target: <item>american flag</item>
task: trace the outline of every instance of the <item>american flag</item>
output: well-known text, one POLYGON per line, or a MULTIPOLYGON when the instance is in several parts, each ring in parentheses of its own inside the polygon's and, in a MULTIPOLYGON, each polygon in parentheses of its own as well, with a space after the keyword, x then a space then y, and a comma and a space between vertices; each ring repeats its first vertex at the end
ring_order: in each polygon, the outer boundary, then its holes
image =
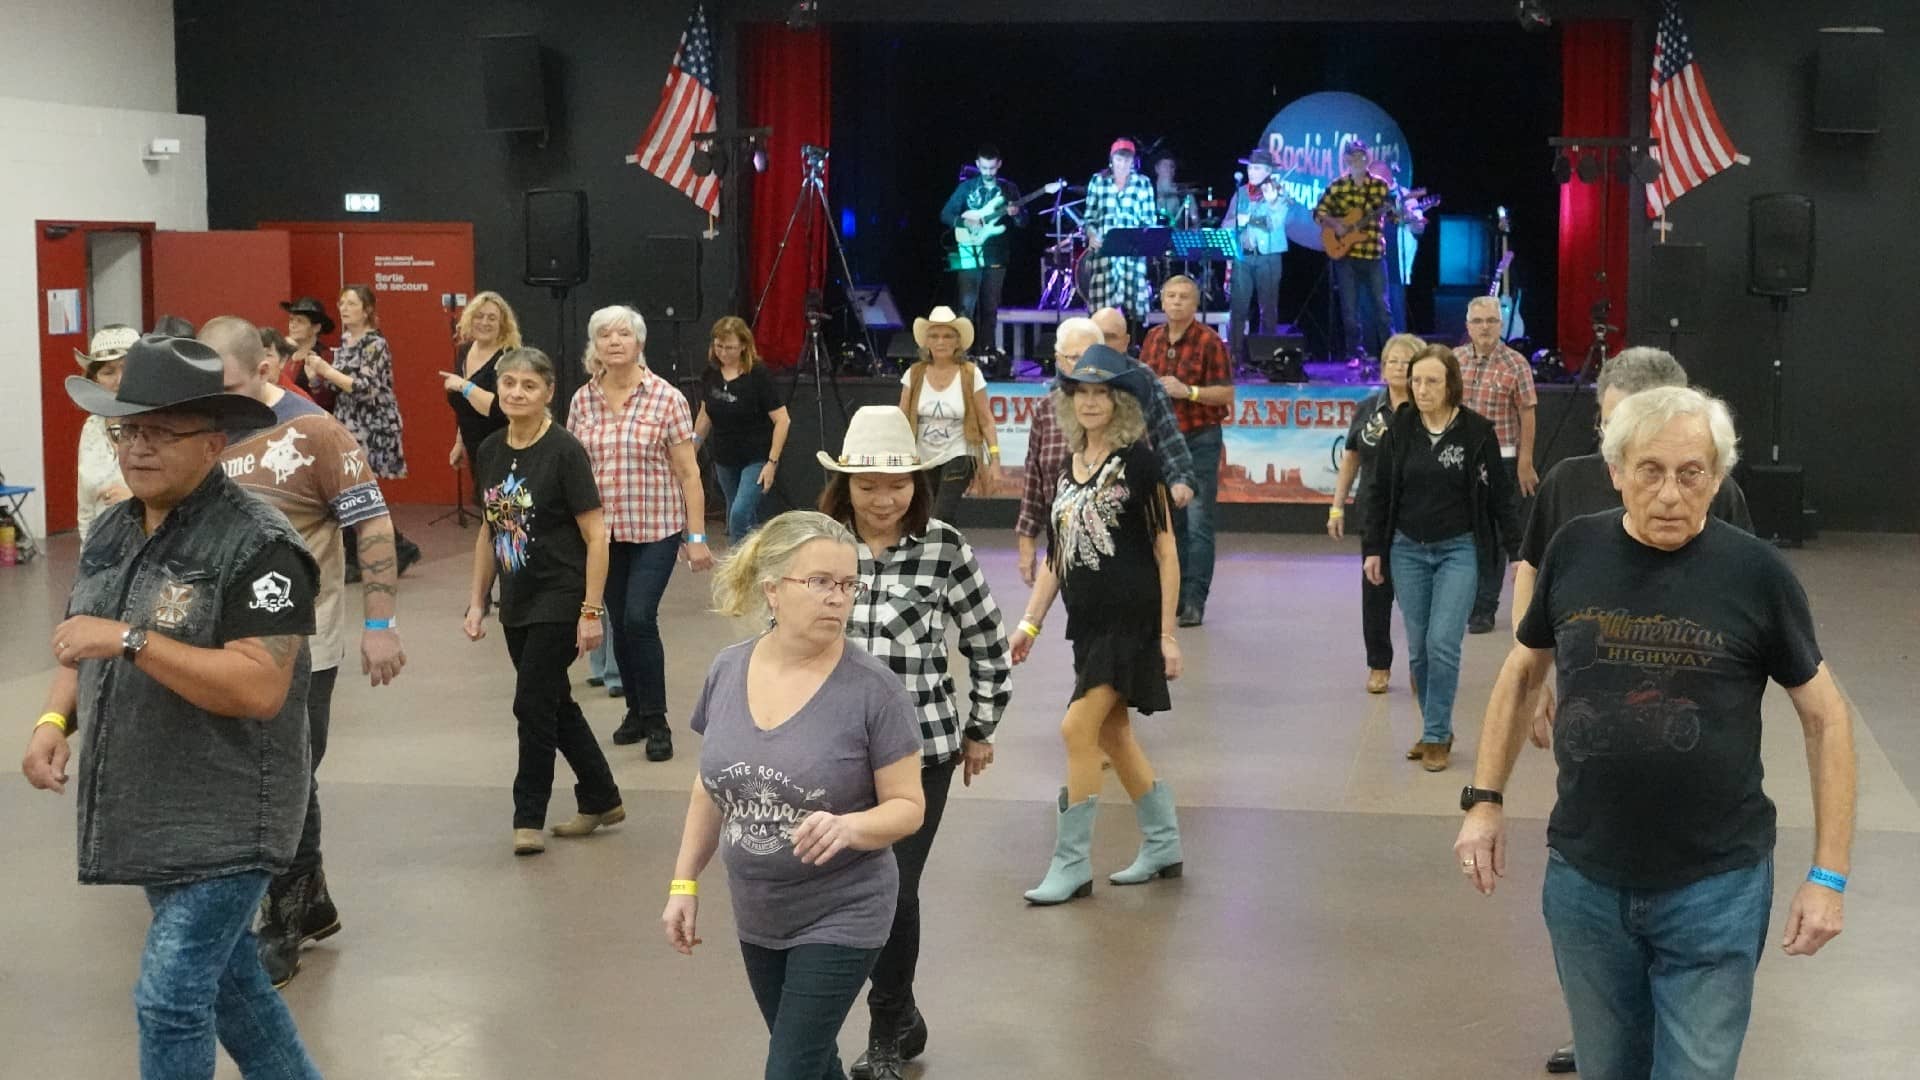
POLYGON ((718 215, 719 183, 717 176, 697 176, 692 169, 693 134, 716 129, 717 103, 713 80, 713 43, 702 4, 694 10, 674 57, 657 109, 641 138, 634 162, 682 192, 709 215, 718 215))
POLYGON ((1650 217, 1660 216, 1673 201, 1717 173, 1747 159, 1735 149, 1718 116, 1695 59, 1687 25, 1676 0, 1663 0, 1653 55, 1651 86, 1651 131, 1660 141, 1656 154, 1663 166, 1660 176, 1647 186, 1647 210, 1650 217))

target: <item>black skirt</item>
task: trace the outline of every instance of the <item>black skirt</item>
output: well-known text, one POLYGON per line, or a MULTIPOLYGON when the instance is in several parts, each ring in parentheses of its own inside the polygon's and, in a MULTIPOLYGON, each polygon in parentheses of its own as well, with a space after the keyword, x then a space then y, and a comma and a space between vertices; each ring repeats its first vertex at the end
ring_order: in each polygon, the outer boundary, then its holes
POLYGON ((1076 701, 1099 686, 1112 686, 1131 708, 1145 715, 1171 709, 1169 687, 1157 628, 1144 635, 1125 627, 1073 640, 1075 682, 1072 700, 1076 701))

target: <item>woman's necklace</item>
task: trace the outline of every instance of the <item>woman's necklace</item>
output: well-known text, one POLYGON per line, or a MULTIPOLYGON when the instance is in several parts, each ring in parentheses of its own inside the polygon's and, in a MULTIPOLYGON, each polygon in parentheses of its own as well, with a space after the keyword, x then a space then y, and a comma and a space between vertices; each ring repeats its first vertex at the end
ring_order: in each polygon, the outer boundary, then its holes
POLYGON ((549 417, 543 419, 542 424, 530 440, 523 446, 515 446, 510 430, 506 438, 509 449, 516 452, 510 462, 510 469, 517 470, 518 466, 518 452, 530 448, 544 436, 553 421, 549 417))

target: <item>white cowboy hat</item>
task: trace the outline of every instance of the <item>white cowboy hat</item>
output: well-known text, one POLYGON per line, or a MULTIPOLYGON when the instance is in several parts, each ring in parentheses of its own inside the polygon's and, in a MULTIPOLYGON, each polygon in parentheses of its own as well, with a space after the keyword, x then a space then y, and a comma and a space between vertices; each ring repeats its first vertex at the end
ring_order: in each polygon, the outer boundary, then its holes
POLYGON ((916 319, 913 326, 913 337, 917 345, 922 348, 926 348, 926 332, 932 326, 952 326, 959 334, 962 354, 970 349, 975 339, 975 333, 972 321, 966 317, 958 316, 950 307, 944 305, 934 308, 928 317, 916 319))
POLYGON ((74 350, 75 361, 84 370, 90 365, 124 358, 127 353, 140 339, 140 333, 137 329, 122 325, 110 325, 96 330, 90 340, 88 353, 74 350))
POLYGON ((817 450, 816 457, 822 467, 832 472, 852 474, 863 473, 899 474, 917 472, 924 467, 918 455, 916 438, 905 414, 896 405, 868 405, 858 409, 849 422, 841 454, 837 459, 817 450))

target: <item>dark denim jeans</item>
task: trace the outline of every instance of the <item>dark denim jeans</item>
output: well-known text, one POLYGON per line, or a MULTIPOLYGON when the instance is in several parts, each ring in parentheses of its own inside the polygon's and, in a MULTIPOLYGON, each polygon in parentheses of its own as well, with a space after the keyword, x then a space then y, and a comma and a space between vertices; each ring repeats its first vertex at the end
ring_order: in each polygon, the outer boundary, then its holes
POLYGON ((1250 360, 1248 338, 1254 334, 1276 332, 1280 324, 1278 309, 1278 293, 1282 278, 1283 254, 1272 253, 1244 257, 1234 263, 1232 287, 1229 302, 1228 334, 1231 342, 1231 355, 1238 364, 1248 364, 1250 360), (1258 317, 1250 316, 1249 311, 1257 303, 1258 317))
POLYGON ((1418 691, 1423 722, 1423 742, 1447 743, 1452 737, 1452 710, 1457 692, 1462 646, 1477 579, 1477 548, 1471 533, 1432 543, 1420 543, 1397 531, 1390 542, 1391 577, 1406 631, 1410 670, 1418 691))
POLYGON ((1345 345, 1349 355, 1365 349, 1368 355, 1377 357, 1389 331, 1389 322, 1385 299, 1386 281, 1383 261, 1379 259, 1363 259, 1350 256, 1333 262, 1346 338, 1345 345))
MULTIPOLYGON (((1505 581, 1508 562, 1503 544, 1496 544, 1493 548, 1480 556, 1477 586, 1472 616, 1492 618, 1497 612, 1505 581)), ((1517 467, 1517 458, 1502 457, 1500 461, 1518 501, 1520 521, 1527 522, 1531 506, 1531 498, 1519 495, 1517 467)), ((1515 612, 1513 616, 1515 624, 1524 613, 1515 612)))
POLYGON ((216 878, 178 886, 150 886, 144 890, 153 912, 134 996, 140 1037, 140 1075, 143 1080, 211 1080, 216 1070, 216 1036, 249 1080, 318 1080, 321 1074, 308 1055, 290 1013, 261 966, 250 925, 268 886, 269 875, 263 871, 216 878))
POLYGON ((1369 670, 1391 670, 1395 651, 1391 636, 1391 616, 1395 598, 1394 584, 1390 578, 1381 585, 1373 585, 1362 573, 1361 577, 1362 589, 1363 637, 1369 670))
POLYGON ((1641 891, 1604 886, 1582 875, 1551 848, 1541 902, 1578 1049, 1579 1074, 1594 1080, 1733 1080, 1750 1015, 1756 968, 1764 949, 1773 890, 1771 857, 1751 867, 1725 872, 1670 891, 1641 891))
POLYGON ((837 1037, 880 951, 821 944, 805 944, 786 949, 771 949, 742 942, 741 947, 750 984, 771 1035, 763 1080, 847 1080, 837 1050, 837 1037))
POLYGON ((311 762, 311 782, 304 825, 295 856, 288 873, 289 877, 310 874, 321 868, 321 811, 318 798, 317 772, 327 750, 331 703, 339 671, 339 667, 313 672, 310 678, 307 705, 308 737, 311 762))
POLYGON ((1185 440, 1191 456, 1195 480, 1194 496, 1183 511, 1173 513, 1176 544, 1180 557, 1181 577, 1178 605, 1182 609, 1192 608, 1204 613, 1210 593, 1215 563, 1215 538, 1219 471, 1223 449, 1223 430, 1217 426, 1186 433, 1185 440))
POLYGON ((971 483, 978 464, 969 453, 949 460, 933 471, 932 518, 953 524, 962 498, 971 483))
POLYGON ((899 893, 892 929, 874 967, 868 1001, 872 1025, 877 1029, 904 1024, 915 1006, 913 990, 921 939, 921 923, 918 891, 921 877, 947 804, 953 775, 962 758, 954 757, 943 764, 922 768, 922 784, 926 808, 922 826, 916 833, 892 845, 899 871, 899 893))
POLYGON ((610 543, 609 566, 605 589, 606 613, 619 631, 615 639, 615 655, 629 711, 643 717, 665 718, 667 711, 664 649, 658 622, 658 608, 677 561, 681 540, 676 536, 646 543, 610 543))
POLYGON ((760 524, 760 505, 763 494, 759 485, 759 475, 767 462, 757 461, 743 466, 731 466, 715 463, 716 480, 727 505, 727 525, 729 540, 736 544, 749 532, 760 524))
POLYGON ((621 804, 621 797, 604 755, 572 694, 568 668, 577 655, 577 627, 570 623, 539 623, 503 629, 516 673, 513 707, 518 729, 518 766, 513 785, 514 828, 543 829, 554 782, 554 756, 557 749, 576 776, 576 809, 585 814, 602 814, 621 804))

